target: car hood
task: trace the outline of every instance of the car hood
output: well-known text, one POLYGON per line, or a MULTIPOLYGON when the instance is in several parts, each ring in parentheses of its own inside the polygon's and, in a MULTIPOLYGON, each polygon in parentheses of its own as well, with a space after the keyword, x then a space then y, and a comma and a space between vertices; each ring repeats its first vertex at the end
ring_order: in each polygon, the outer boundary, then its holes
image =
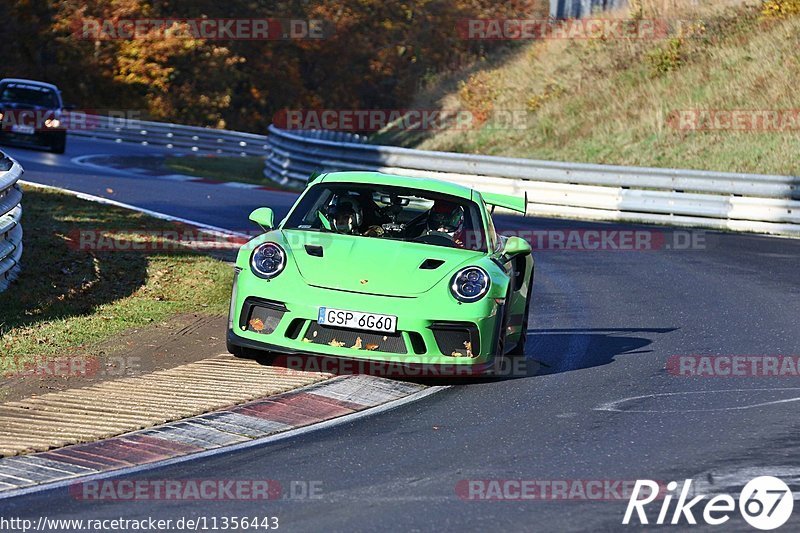
POLYGON ((290 250, 301 276, 309 285, 352 292, 392 296, 405 296, 410 297, 426 292, 464 263, 481 257, 481 252, 385 239, 291 230, 284 230, 282 239, 290 250), (426 268, 420 268, 427 261, 426 268))

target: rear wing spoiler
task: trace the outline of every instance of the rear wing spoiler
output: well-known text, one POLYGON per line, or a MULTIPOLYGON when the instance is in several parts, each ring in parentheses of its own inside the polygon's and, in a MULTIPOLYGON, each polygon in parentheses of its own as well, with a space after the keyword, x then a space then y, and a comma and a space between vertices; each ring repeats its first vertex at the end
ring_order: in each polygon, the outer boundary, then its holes
POLYGON ((495 207, 501 207, 524 214, 526 213, 527 203, 527 190, 522 198, 521 197, 495 193, 483 192, 481 194, 486 204, 492 206, 492 212, 495 207))

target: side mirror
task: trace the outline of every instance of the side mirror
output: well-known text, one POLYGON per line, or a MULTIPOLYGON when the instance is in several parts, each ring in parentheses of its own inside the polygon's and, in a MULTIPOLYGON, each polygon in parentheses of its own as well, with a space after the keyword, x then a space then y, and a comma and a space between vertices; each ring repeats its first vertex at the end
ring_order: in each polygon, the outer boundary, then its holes
POLYGON ((265 231, 271 230, 274 226, 274 213, 272 209, 266 207, 262 207, 255 210, 250 214, 249 219, 257 224, 265 231))
POLYGON ((530 253, 532 249, 529 243, 520 237, 512 236, 506 240, 503 250, 503 254, 507 260, 510 260, 518 255, 530 253))

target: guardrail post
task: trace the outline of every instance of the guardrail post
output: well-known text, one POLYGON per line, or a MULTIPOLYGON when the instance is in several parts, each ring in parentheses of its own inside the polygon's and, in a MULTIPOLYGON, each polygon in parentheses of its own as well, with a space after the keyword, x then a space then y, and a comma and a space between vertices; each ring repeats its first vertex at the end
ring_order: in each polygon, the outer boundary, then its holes
POLYGON ((22 194, 18 182, 23 173, 22 167, 14 160, 0 152, 0 292, 6 290, 19 273, 23 246, 22 241, 22 227, 21 222, 22 208, 21 204, 22 194))

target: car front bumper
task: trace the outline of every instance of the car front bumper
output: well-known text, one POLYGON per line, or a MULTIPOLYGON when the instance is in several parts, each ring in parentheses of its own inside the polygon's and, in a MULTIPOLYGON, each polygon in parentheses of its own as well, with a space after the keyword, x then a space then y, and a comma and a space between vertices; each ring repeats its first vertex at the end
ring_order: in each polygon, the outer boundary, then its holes
POLYGON ((33 134, 28 134, 13 132, 7 129, 0 129, 0 141, 6 143, 24 146, 41 147, 51 147, 65 140, 67 135, 66 130, 60 129, 52 129, 48 130, 42 129, 37 129, 33 134))
POLYGON ((281 283, 259 279, 246 270, 236 275, 229 317, 228 344, 233 346, 299 357, 310 355, 361 361, 379 361, 409 368, 438 366, 450 368, 471 367, 480 372, 494 363, 497 340, 503 322, 504 304, 488 296, 477 303, 461 304, 438 286, 416 297, 397 297, 348 292, 293 283, 281 283), (393 335, 358 330, 320 326, 317 322, 320 306, 397 316, 397 333, 393 335))
POLYGON ((271 364, 284 367, 288 370, 329 373, 338 375, 355 374, 366 374, 394 378, 407 378, 467 377, 480 376, 494 373, 495 360, 480 362, 475 360, 465 361, 457 361, 452 358, 444 363, 422 362, 421 358, 408 358, 404 360, 394 360, 377 356, 373 358, 323 354, 318 351, 299 350, 252 340, 237 335, 230 329, 227 335, 227 343, 229 350, 235 347, 263 353, 272 357, 271 364))

